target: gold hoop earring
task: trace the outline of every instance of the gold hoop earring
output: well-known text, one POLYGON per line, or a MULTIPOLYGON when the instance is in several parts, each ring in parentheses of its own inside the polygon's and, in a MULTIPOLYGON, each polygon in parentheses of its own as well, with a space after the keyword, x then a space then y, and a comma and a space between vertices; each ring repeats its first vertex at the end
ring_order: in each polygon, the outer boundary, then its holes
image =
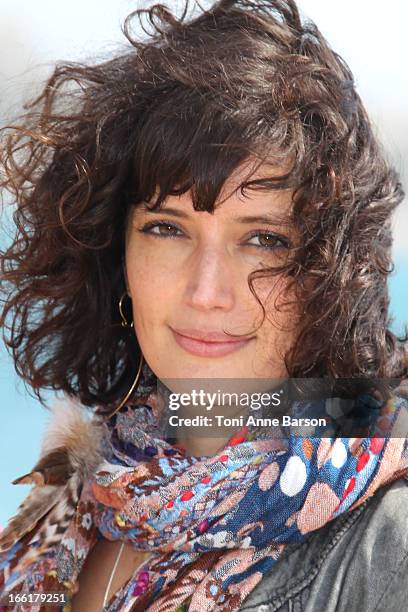
POLYGON ((129 390, 124 398, 111 414, 107 417, 107 421, 115 415, 126 403, 130 397, 137 387, 141 374, 143 366, 143 360, 144 362, 143 354, 141 354, 138 370, 135 378, 129 390))
POLYGON ((134 328, 134 321, 133 321, 129 324, 123 311, 123 301, 126 296, 128 296, 129 295, 125 292, 121 297, 118 304, 120 315, 122 320, 121 324, 123 328, 124 327, 134 328))

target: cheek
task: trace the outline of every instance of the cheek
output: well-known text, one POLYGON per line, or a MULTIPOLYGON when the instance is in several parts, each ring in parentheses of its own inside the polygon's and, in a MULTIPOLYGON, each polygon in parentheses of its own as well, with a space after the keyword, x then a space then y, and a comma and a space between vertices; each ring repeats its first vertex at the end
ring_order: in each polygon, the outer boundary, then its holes
POLYGON ((259 285, 255 284, 254 286, 259 297, 265 309, 265 318, 260 330, 263 341, 273 353, 277 351, 279 353, 288 349, 292 346, 297 332, 299 314, 297 304, 294 288, 288 288, 289 281, 285 278, 277 278, 259 280, 259 285))
POLYGON ((151 322, 156 321, 160 315, 163 316, 163 305, 170 305, 171 301, 171 290, 172 284, 169 280, 169 271, 166 265, 163 265, 163 258, 156 256, 152 252, 144 253, 135 245, 129 244, 126 253, 126 266, 129 289, 131 295, 133 308, 133 316, 137 331, 140 332, 151 322))
POLYGON ((283 324, 285 321, 292 320, 297 314, 297 301, 294 287, 289 287, 289 279, 282 277, 276 276, 262 278, 255 280, 253 284, 254 289, 257 296, 265 308, 266 318, 274 320, 283 324))

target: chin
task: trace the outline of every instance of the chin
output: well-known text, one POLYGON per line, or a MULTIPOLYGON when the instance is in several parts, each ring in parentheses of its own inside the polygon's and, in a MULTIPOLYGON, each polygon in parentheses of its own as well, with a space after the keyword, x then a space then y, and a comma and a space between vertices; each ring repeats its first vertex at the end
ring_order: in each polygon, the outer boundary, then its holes
POLYGON ((190 379, 203 380, 208 379, 215 380, 230 379, 241 380, 247 378, 253 378, 253 367, 250 362, 247 362, 239 364, 227 363, 227 360, 209 358, 205 360, 191 356, 184 360, 176 359, 171 363, 167 363, 159 370, 161 374, 158 378, 165 379, 190 379))

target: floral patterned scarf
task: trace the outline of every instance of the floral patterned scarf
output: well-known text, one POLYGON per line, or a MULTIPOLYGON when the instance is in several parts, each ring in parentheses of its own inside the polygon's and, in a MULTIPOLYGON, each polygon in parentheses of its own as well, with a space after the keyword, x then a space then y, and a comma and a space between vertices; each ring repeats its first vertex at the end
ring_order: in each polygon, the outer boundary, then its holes
MULTIPOLYGON (((108 422, 95 418, 85 427, 99 428, 101 435, 97 460, 89 476, 83 480, 73 516, 57 541, 45 551, 39 535, 42 522, 0 555, 0 593, 61 590, 61 584, 72 593, 78 588, 77 579, 86 557, 98 538, 125 540, 138 550, 151 552, 151 556, 125 585, 111 597, 105 611, 191 612, 239 610, 243 602, 278 560, 286 546, 301 540, 341 514, 357 507, 384 485, 408 473, 407 437, 375 436, 364 438, 303 437, 291 435, 284 440, 253 436, 250 427, 237 431, 214 456, 192 456, 160 435, 157 393, 147 389, 145 379, 137 398, 108 422)), ((377 425, 380 429, 406 431, 408 398, 397 392, 383 405, 377 404, 377 425)), ((81 408, 72 406, 71 434, 77 430, 81 408)), ((20 610, 40 610, 38 606, 25 604, 20 610)), ((68 605, 58 609, 70 610, 68 605)))

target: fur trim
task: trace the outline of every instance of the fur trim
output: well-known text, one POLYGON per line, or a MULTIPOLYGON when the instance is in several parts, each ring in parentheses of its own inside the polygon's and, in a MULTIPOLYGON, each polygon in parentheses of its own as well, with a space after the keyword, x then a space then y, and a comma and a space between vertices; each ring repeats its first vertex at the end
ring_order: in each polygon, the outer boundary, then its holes
POLYGON ((68 449, 73 469, 79 471, 84 478, 92 474, 96 465, 103 460, 102 449, 104 434, 102 422, 97 420, 77 401, 71 398, 57 399, 50 409, 51 415, 42 441, 41 456, 44 456, 59 448, 68 449))

